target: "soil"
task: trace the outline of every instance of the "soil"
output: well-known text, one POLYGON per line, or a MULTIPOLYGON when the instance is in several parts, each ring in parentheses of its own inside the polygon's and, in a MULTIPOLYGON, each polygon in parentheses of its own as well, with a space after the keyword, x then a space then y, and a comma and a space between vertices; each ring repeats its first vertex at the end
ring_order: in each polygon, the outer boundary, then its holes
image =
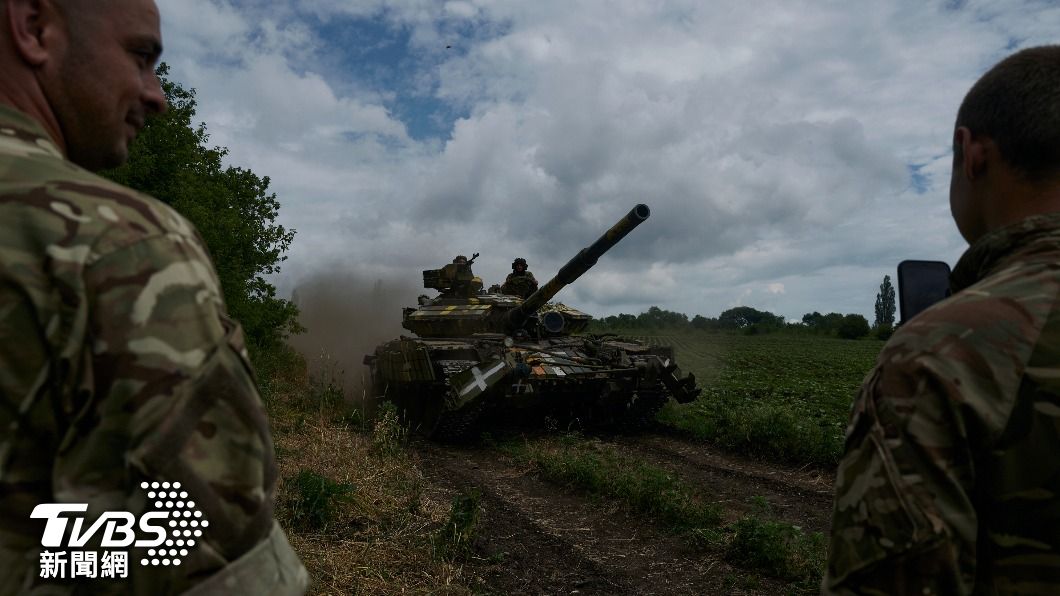
MULTIPOLYGON (((489 594, 783 594, 786 584, 733 566, 714 553, 695 548, 690 541, 615 503, 586 496, 539 477, 533 470, 483 446, 449 446, 422 441, 415 443, 419 465, 431 483, 435 498, 448 500, 457 492, 477 486, 482 496, 473 555, 466 565, 480 583, 475 589, 489 594)), ((729 454, 708 445, 665 434, 651 433, 636 436, 596 437, 603 444, 669 470, 705 494, 715 495, 728 522, 751 510, 750 497, 765 497, 774 516, 813 532, 828 532, 834 476, 822 470, 790 468, 729 454)))

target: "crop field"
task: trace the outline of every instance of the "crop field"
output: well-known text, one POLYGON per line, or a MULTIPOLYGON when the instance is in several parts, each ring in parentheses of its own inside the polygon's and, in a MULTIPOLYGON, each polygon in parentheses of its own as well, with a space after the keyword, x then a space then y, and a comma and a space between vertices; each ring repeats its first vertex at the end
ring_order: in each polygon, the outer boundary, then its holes
POLYGON ((872 339, 847 340, 809 335, 768 334, 763 335, 697 334, 634 336, 649 343, 674 345, 678 362, 683 370, 694 373, 704 391, 700 399, 688 405, 670 405, 659 416, 663 423, 730 449, 792 463, 834 466, 841 452, 843 432, 852 400, 863 378, 872 367, 884 342, 872 339))

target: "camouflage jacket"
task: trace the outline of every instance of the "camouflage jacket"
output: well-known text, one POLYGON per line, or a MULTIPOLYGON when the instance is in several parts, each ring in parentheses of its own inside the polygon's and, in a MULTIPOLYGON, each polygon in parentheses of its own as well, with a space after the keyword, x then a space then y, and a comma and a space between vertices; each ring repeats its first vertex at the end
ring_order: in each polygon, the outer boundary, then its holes
POLYGON ((854 404, 843 458, 839 466, 828 567, 823 584, 824 593, 893 594, 1060 594, 1060 307, 1060 213, 1033 217, 980 239, 962 256, 950 280, 954 294, 901 326, 883 349, 854 404))
MULTIPOLYGON (((273 497, 277 474, 268 426, 238 325, 227 318, 216 274, 198 234, 186 220, 164 204, 96 176, 67 161, 35 120, 7 107, 0 107, 0 578, 0 594, 193 593, 252 593, 299 594, 305 589, 309 577, 273 518, 273 497), (65 568, 60 579, 42 577, 42 551, 70 551, 67 531, 61 548, 42 548, 43 519, 30 519, 35 506, 46 503, 87 503, 85 529, 104 511, 126 511, 136 515, 169 507, 148 497, 142 482, 178 482, 208 524, 173 565, 140 564, 147 548, 127 547, 128 578, 71 580, 71 568, 65 568)), ((88 544, 98 546, 102 530, 88 544)))
POLYGON ((515 272, 508 274, 504 282, 501 287, 501 292, 505 294, 520 296, 525 298, 538 289, 538 283, 533 274, 529 271, 525 271, 522 275, 515 272))

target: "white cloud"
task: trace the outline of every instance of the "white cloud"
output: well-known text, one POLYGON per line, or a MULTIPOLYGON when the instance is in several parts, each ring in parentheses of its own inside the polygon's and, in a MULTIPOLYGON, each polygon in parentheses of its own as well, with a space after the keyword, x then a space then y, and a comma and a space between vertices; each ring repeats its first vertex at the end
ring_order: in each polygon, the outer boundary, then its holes
POLYGON ((500 3, 481 0, 403 2, 314 0, 298 2, 163 0, 161 5, 169 60, 175 80, 197 89, 200 110, 215 143, 230 147, 229 161, 270 177, 282 203, 281 220, 298 231, 280 286, 325 263, 349 260, 413 278, 459 253, 482 252, 475 271, 498 282, 514 256, 525 256, 542 281, 639 201, 650 204, 654 214, 560 298, 598 314, 639 311, 650 305, 711 316, 737 303, 769 309, 795 320, 809 310, 870 313, 879 282, 904 257, 957 258, 963 245, 948 216, 949 143, 955 109, 970 84, 1013 43, 1028 45, 1055 40, 1060 8, 1044 2, 967 2, 957 11, 942 2, 697 2, 614 3, 609 1, 500 3), (463 113, 448 138, 414 141, 390 107, 402 94, 340 67, 335 57, 358 39, 326 39, 320 25, 353 18, 377 22, 387 31, 408 34, 411 87, 463 113), (921 192, 911 184, 909 165, 918 165, 927 187, 921 192))

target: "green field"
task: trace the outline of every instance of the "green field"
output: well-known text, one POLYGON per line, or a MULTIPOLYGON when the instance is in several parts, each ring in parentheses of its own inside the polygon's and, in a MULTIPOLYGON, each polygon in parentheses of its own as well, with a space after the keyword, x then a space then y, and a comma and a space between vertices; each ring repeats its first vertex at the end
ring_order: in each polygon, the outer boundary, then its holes
POLYGON ((675 347, 677 360, 683 370, 694 373, 705 391, 697 401, 686 405, 670 404, 659 416, 663 423, 729 448, 778 460, 834 467, 841 453, 843 433, 853 398, 864 377, 874 364, 883 342, 874 339, 846 340, 813 335, 777 334, 754 335, 682 333, 673 335, 633 336, 653 344, 669 344, 675 347))

